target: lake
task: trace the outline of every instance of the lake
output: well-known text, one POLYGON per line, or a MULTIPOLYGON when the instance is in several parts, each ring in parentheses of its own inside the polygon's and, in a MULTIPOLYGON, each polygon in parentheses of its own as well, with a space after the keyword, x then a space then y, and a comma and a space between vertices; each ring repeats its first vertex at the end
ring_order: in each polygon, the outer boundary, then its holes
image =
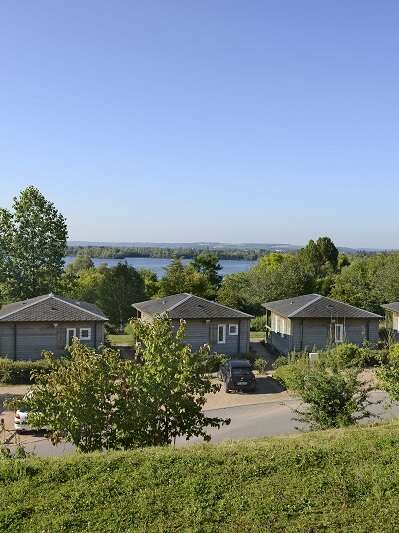
MULTIPOLYGON (((171 261, 171 259, 161 258, 138 258, 131 257, 123 259, 103 258, 91 258, 96 266, 104 263, 110 266, 114 266, 121 262, 125 261, 130 265, 137 269, 142 268, 147 268, 153 270, 160 279, 164 274, 164 269, 171 261)), ((225 276, 226 275, 239 272, 247 271, 256 264, 256 261, 238 260, 220 260, 220 265, 222 266, 221 275, 225 276)), ((72 256, 67 256, 65 259, 65 265, 71 262, 76 258, 72 256)), ((187 264, 191 261, 187 259, 182 259, 183 264, 187 264)))

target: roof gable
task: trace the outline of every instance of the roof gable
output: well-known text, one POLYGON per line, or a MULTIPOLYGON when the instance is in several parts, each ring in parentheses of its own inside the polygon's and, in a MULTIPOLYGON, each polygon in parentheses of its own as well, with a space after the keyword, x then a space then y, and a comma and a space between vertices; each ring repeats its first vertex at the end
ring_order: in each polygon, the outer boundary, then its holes
POLYGON ((93 304, 72 300, 51 294, 5 305, 0 310, 0 321, 16 322, 49 321, 55 322, 70 321, 104 321, 108 320, 99 308, 93 304))
POLYGON ((216 302, 212 301, 187 293, 183 293, 166 297, 133 304, 133 307, 140 311, 153 315, 160 314, 165 312, 173 319, 203 319, 224 318, 228 319, 232 318, 236 319, 243 318, 251 319, 252 315, 228 307, 216 302))
POLYGON ((328 297, 316 294, 311 294, 262 304, 265 308, 283 316, 289 318, 377 318, 381 318, 380 315, 358 308, 344 302, 341 302, 328 297))

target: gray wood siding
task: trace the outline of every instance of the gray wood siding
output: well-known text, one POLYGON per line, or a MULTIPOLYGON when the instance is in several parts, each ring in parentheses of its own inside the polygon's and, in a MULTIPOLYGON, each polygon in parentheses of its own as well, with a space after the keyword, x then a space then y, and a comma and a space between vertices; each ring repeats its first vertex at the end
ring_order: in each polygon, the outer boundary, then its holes
POLYGON ((91 338, 88 340, 82 340, 81 342, 93 347, 98 346, 104 342, 104 324, 101 322, 68 322, 59 323, 55 327, 54 323, 46 322, 38 322, 24 323, 18 322, 15 330, 15 325, 11 323, 0 323, 0 355, 13 359, 21 360, 34 359, 40 359, 43 351, 50 351, 59 356, 65 354, 66 338, 66 333, 68 328, 75 328, 77 336, 79 337, 81 328, 91 328, 91 338))
POLYGON ((0 323, 0 357, 12 357, 14 353, 14 325, 7 323, 0 323))
MULTIPOLYGON (((279 333, 272 331, 269 341, 278 350, 285 354, 291 351, 308 351, 324 349, 330 343, 331 329, 331 321, 328 319, 315 319, 291 319, 290 335, 283 336, 279 333)), ((379 319, 337 319, 335 322, 345 324, 345 342, 361 345, 368 340, 372 346, 377 345, 379 338, 379 319)))
MULTIPOLYGON (((209 344, 212 351, 229 355, 249 352, 249 329, 250 327, 249 320, 244 319, 236 320, 218 320, 216 319, 209 322, 205 320, 187 320, 186 325, 185 342, 191 345, 194 351, 198 350, 201 345, 209 344), (226 343, 218 343, 218 325, 223 323, 226 327, 226 343), (237 324, 239 329, 239 335, 229 335, 229 324, 237 324)), ((179 322, 175 320, 174 324, 177 328, 179 322)))

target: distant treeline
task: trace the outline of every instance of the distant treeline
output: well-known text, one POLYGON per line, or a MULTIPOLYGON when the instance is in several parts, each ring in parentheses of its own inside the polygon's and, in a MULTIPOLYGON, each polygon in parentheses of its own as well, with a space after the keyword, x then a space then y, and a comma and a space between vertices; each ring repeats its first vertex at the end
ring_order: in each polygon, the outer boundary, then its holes
POLYGON ((171 248, 149 247, 129 247, 125 248, 111 247, 94 247, 75 246, 67 248, 67 255, 71 256, 75 256, 79 253, 85 253, 91 257, 100 258, 108 258, 121 259, 131 257, 169 258, 192 259, 204 251, 211 252, 217 256, 220 260, 245 260, 254 261, 270 252, 266 250, 223 249, 200 248, 171 248))

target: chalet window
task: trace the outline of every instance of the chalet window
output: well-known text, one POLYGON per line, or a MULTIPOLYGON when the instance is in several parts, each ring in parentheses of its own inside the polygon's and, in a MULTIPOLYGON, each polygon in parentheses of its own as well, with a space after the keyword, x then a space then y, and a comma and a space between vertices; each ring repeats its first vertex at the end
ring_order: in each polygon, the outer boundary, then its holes
POLYGON ((80 340, 90 340, 91 338, 91 328, 81 328, 80 331, 80 340))
POLYGON ((342 324, 335 324, 335 341, 336 343, 340 343, 344 342, 344 325, 342 324))
POLYGON ((229 335, 234 335, 234 336, 238 335, 238 324, 229 324, 229 335))
POLYGON ((219 324, 218 327, 218 334, 217 338, 218 340, 218 344, 225 344, 226 342, 226 324, 219 324))

